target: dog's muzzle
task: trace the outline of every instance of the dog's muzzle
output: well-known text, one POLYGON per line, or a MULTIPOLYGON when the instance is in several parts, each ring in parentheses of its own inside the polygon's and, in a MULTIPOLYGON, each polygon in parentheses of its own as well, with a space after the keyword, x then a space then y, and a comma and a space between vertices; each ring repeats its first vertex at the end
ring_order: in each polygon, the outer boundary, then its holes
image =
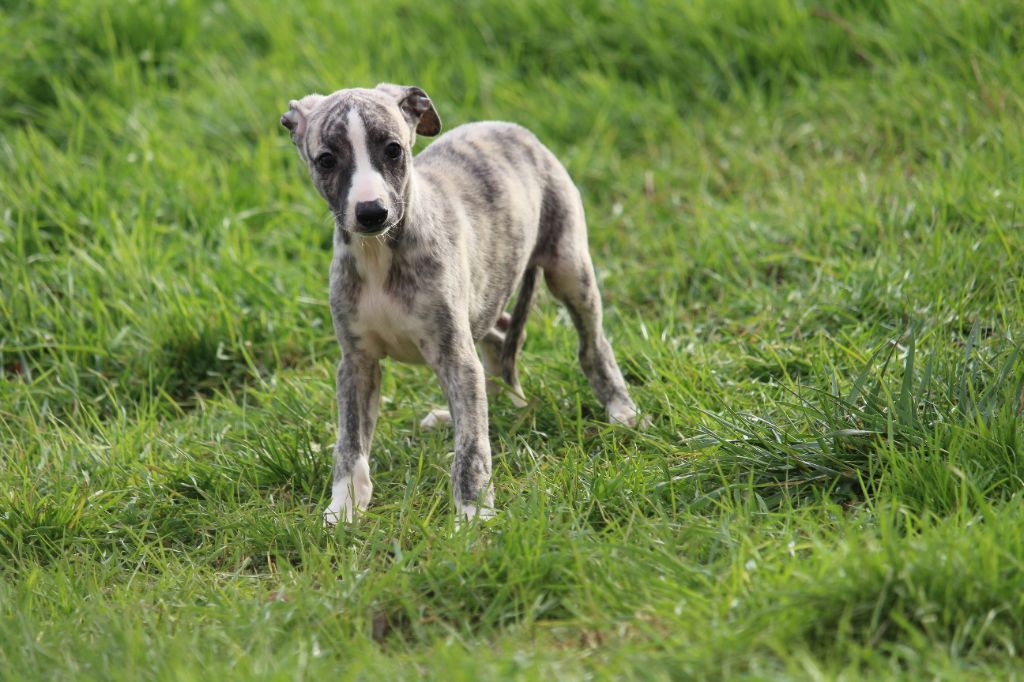
POLYGON ((357 225, 357 231, 367 233, 371 233, 379 231, 386 223, 388 216, 388 210, 380 201, 358 202, 355 208, 355 214, 357 225))

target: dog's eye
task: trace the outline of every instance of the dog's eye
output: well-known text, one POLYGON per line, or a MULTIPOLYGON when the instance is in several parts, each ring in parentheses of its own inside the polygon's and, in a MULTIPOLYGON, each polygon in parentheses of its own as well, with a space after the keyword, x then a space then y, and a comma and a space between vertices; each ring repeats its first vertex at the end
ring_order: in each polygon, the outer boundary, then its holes
POLYGON ((393 160, 398 159, 402 154, 402 148, 400 144, 396 142, 391 142, 385 146, 384 152, 386 157, 393 160))
POLYGON ((315 162, 318 168, 322 171, 329 171, 335 168, 337 164, 337 159, 334 154, 328 152, 324 152, 317 157, 315 162))

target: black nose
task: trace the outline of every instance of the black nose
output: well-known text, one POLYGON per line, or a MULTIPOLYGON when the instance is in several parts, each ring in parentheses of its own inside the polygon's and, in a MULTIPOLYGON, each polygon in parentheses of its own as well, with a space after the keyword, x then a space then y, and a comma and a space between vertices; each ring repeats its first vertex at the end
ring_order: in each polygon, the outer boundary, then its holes
POLYGON ((355 213, 358 223, 362 226, 369 229, 375 229, 381 227, 385 222, 388 216, 388 211, 379 200, 369 202, 360 202, 356 204, 355 213))

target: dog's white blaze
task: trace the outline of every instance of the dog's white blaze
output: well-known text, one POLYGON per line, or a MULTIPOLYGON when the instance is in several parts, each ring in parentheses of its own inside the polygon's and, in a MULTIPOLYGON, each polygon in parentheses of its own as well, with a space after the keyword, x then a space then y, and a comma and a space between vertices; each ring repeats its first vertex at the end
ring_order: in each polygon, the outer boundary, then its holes
POLYGON ((343 519, 347 522, 353 521, 354 512, 363 510, 368 506, 372 493, 372 486, 368 463, 365 458, 360 458, 355 462, 351 474, 337 481, 332 488, 332 499, 324 514, 324 520, 327 525, 333 525, 343 519))
POLYGON ((386 188, 384 178, 374 167, 370 159, 365 125, 357 109, 353 108, 349 112, 347 117, 348 135, 354 156, 354 170, 348 198, 348 214, 354 221, 354 210, 357 203, 377 200, 384 201, 386 197, 386 188))

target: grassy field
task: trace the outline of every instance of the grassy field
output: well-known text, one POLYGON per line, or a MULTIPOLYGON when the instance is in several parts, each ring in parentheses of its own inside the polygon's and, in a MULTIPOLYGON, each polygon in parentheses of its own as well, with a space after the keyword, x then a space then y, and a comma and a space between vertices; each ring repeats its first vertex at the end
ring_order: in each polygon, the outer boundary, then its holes
POLYGON ((1020 678, 1024 646, 1024 358, 1024 5, 1014 0, 795 0, 508 2, 94 2, 4 3, 0 24, 0 679, 339 679, 1020 678), (417 420, 442 398, 429 369, 388 363, 373 454, 374 504, 359 524, 327 531, 319 515, 328 498, 337 354, 326 301, 331 222, 278 120, 290 97, 385 80, 420 85, 431 95, 447 128, 476 119, 508 119, 530 127, 564 160, 583 192, 612 341, 637 401, 654 423, 643 433, 609 425, 578 369, 571 323, 545 292, 531 320, 522 363, 529 408, 499 399, 490 407, 498 518, 455 530, 449 480, 451 433, 418 431, 417 420))

